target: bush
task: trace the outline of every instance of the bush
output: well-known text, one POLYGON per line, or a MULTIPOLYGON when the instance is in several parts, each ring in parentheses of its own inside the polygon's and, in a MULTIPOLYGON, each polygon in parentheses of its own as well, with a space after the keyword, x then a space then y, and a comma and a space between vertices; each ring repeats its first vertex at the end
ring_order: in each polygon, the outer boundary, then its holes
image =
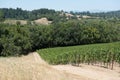
POLYGON ((1 29, 0 30, 2 30, 0 36, 0 55, 3 56, 17 56, 23 54, 27 54, 30 50, 31 52, 31 41, 29 36, 29 32, 27 32, 27 31, 24 27, 24 29, 21 27, 19 27, 15 25, 1 25, 0 27, 1 29))

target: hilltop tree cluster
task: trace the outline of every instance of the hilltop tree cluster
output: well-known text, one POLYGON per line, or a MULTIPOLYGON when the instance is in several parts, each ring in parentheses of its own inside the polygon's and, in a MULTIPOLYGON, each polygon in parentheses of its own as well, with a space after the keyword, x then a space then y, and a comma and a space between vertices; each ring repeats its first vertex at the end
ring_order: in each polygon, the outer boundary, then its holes
POLYGON ((52 21, 57 21, 61 18, 64 18, 61 16, 59 16, 60 12, 58 11, 57 11, 50 9, 42 8, 44 9, 33 10, 31 11, 23 10, 20 8, 13 9, 11 8, 7 9, 9 8, 1 8, 0 11, 4 14, 4 18, 6 19, 10 19, 25 20, 29 20, 27 21, 35 20, 40 18, 45 17, 49 20, 52 21))

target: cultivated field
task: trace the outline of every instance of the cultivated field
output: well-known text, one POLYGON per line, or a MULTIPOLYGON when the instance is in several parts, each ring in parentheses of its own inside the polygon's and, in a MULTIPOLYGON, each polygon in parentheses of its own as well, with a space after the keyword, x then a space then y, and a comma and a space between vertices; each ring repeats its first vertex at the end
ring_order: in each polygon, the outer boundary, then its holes
POLYGON ((48 63, 53 64, 70 64, 78 66, 80 66, 80 64, 83 64, 94 65, 106 68, 113 69, 114 69, 115 62, 116 63, 117 63, 119 67, 120 63, 120 42, 116 42, 114 43, 98 44, 87 45, 77 46, 66 47, 50 48, 46 49, 38 50, 38 52, 42 58, 48 62, 48 63))
POLYGON ((115 42, 117 43, 111 43, 99 44, 85 45, 79 46, 63 47, 53 48, 43 49, 38 51, 41 57, 45 60, 50 64, 53 64, 53 68, 57 69, 58 70, 73 74, 80 76, 82 76, 93 80, 120 80, 120 42, 115 42))

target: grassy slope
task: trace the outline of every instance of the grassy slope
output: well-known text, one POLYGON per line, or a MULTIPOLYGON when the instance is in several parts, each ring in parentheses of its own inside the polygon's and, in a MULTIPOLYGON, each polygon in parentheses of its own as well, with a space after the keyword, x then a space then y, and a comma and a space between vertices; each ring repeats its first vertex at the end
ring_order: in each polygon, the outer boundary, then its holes
POLYGON ((69 76, 69 74, 59 71, 53 68, 41 59, 37 53, 30 53, 30 54, 26 56, 16 57, 5 57, 7 58, 1 57, 0 60, 0 80, 87 80, 87 79, 83 77, 79 77, 79 79, 76 79, 76 77, 74 78, 74 75, 71 74, 69 76), (72 79, 71 75, 73 76, 73 77, 72 79))

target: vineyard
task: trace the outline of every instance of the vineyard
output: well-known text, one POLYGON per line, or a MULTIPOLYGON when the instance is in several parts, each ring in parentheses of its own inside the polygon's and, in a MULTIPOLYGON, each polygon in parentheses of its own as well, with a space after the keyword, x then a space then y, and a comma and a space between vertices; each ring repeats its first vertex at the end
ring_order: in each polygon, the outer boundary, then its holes
POLYGON ((42 49, 37 51, 43 59, 47 61, 50 64, 55 64, 53 65, 60 64, 71 64, 76 66, 80 66, 80 64, 96 65, 99 66, 111 69, 113 69, 116 64, 120 66, 120 42, 115 42, 113 43, 96 44, 84 45, 78 46, 62 47, 52 48, 42 49))

